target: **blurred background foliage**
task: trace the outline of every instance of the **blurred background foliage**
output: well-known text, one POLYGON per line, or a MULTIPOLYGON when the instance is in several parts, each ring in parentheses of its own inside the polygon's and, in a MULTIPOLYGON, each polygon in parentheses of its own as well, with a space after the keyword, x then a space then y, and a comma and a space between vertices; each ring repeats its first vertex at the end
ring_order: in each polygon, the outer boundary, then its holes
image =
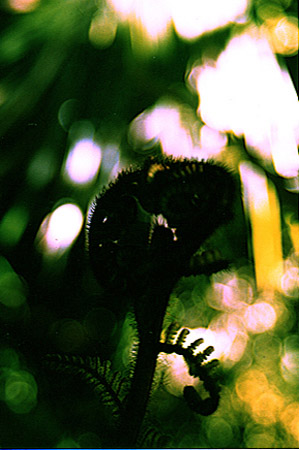
POLYGON ((298 389, 299 367, 298 289, 298 138, 298 33, 297 2, 290 0, 189 1, 109 0, 0 0, 0 180, 0 445, 5 448, 99 448, 109 443, 106 412, 88 390, 77 381, 48 375, 41 368, 42 357, 49 351, 86 355, 98 354, 112 360, 116 368, 126 370, 134 352, 134 334, 129 318, 119 315, 116 299, 105 294, 92 275, 85 252, 84 222, 90 202, 96 193, 123 168, 157 152, 201 159, 212 158, 226 165, 235 175, 241 190, 233 223, 218 231, 205 245, 205 251, 216 248, 233 263, 231 269, 208 278, 203 276, 182 279, 173 292, 164 326, 174 319, 183 327, 191 327, 190 342, 201 335, 207 345, 213 345, 225 371, 221 402, 218 411, 206 419, 189 412, 182 398, 182 386, 192 382, 180 357, 160 357, 150 409, 162 431, 171 435, 172 448, 295 448, 299 442, 299 406, 298 389))

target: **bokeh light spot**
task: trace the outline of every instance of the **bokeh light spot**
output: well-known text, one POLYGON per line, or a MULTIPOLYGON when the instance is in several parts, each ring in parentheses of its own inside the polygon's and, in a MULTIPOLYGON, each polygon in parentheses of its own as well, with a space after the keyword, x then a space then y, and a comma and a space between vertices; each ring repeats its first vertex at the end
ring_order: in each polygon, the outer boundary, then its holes
POLYGON ((297 298, 299 293, 299 268, 297 267, 291 267, 287 269, 282 277, 281 282, 282 290, 285 295, 289 297, 297 298))
POLYGON ((57 163, 54 152, 51 151, 51 149, 44 148, 37 152, 36 152, 30 163, 27 171, 27 175, 26 180, 30 186, 36 189, 41 189, 47 185, 51 181, 54 176, 57 169, 57 163))
POLYGON ((272 367, 276 367, 281 355, 282 345, 280 339, 272 334, 268 333, 262 333, 255 336, 253 344, 253 352, 255 361, 260 367, 264 367, 268 369, 272 367))
POLYGON ((213 0, 208 2, 201 0, 188 0, 183 2, 180 0, 172 0, 170 3, 172 17, 175 29, 179 36, 188 40, 197 38, 204 33, 208 32, 223 26, 235 20, 245 13, 247 6, 247 0, 229 0, 224 3, 222 0, 213 0))
POLYGON ((78 141, 68 154, 65 166, 65 177, 73 182, 77 184, 83 184, 91 182, 97 174, 101 163, 101 148, 90 139, 83 139, 78 141))
POLYGON ((57 445, 56 446, 57 449, 68 449, 81 448, 81 446, 73 439, 69 437, 70 438, 65 438, 61 439, 57 445))
POLYGON ((18 243, 22 236, 27 226, 29 219, 29 211, 25 206, 21 205, 15 205, 6 212, 0 223, 0 240, 4 245, 9 246, 14 246, 18 243))
POLYGON ((81 448, 89 448, 91 449, 102 448, 102 443, 98 435, 92 432, 85 432, 80 435, 77 440, 80 449, 81 448))
POLYGON ((37 385, 33 376, 29 372, 25 371, 10 371, 7 376, 5 384, 5 401, 8 407, 14 412, 18 414, 24 414, 28 413, 36 406, 37 400, 37 385))
MULTIPOLYGON (((27 41, 21 37, 16 35, 13 31, 8 31, 4 36, 3 34, 0 43, 0 47, 1 63, 9 63, 14 62, 20 59, 25 53, 27 49, 27 41)), ((6 94, 7 96, 7 91, 6 94)))
POLYGON ((239 316, 235 313, 229 314, 224 313, 212 320, 209 326, 209 332, 213 333, 213 343, 209 344, 214 346, 215 350, 212 355, 213 358, 219 358, 224 366, 231 366, 242 358, 247 345, 248 337, 243 322, 239 316))
POLYGON ((1 350, 0 351, 0 367, 5 367, 17 370, 19 367, 19 356, 17 352, 12 348, 5 348, 1 350))
POLYGON ((113 42, 115 38, 117 29, 117 20, 116 16, 111 9, 106 8, 99 14, 94 17, 91 22, 89 30, 89 39, 92 44, 96 47, 103 48, 108 48, 113 42))
POLYGON ((134 0, 108 0, 110 5, 115 9, 122 19, 126 19, 133 9, 134 0))
POLYGON ((58 114, 58 120, 60 124, 65 131, 68 131, 73 123, 75 122, 78 114, 79 105, 79 101, 76 99, 71 98, 63 102, 59 109, 58 114))
POLYGON ((213 154, 217 153, 217 148, 219 152, 220 151, 223 150, 226 146, 228 140, 227 135, 211 128, 206 125, 205 124, 202 128, 201 126, 200 135, 200 144, 203 149, 203 150, 208 151, 208 150, 213 154))
POLYGON ((276 393, 271 389, 267 390, 269 391, 263 393, 254 399, 253 398, 251 404, 252 412, 252 416, 256 422, 262 424, 269 425, 278 421, 279 419, 279 415, 284 405, 284 401, 282 396, 276 393))
POLYGON ((236 381, 235 387, 237 394, 241 400, 247 404, 248 410, 256 423, 264 425, 270 425, 276 423, 279 419, 280 414, 284 406, 284 399, 283 397, 275 386, 270 386, 267 377, 263 371, 256 369, 250 369, 240 375, 236 381))
POLYGON ((245 373, 241 374, 238 378, 236 382, 235 387, 238 397, 245 402, 251 404, 254 399, 258 397, 264 392, 268 389, 269 384, 266 376, 261 370, 251 369, 245 373))
POLYGON ((170 34, 169 31, 171 23, 171 13, 168 0, 109 0, 110 5, 116 12, 121 21, 128 21, 130 28, 130 33, 132 50, 138 53, 139 56, 143 56, 147 54, 147 52, 153 50, 158 51, 167 42, 170 34))
POLYGON ((171 394, 178 397, 182 396, 183 392, 184 386, 188 385, 191 386, 198 384, 198 380, 188 374, 188 367, 185 362, 182 356, 175 354, 170 354, 165 357, 165 359, 162 355, 161 359, 163 362, 164 360, 168 367, 167 375, 167 379, 169 382, 165 385, 165 389, 171 394))
POLYGON ((65 318, 57 321, 52 325, 50 333, 57 347, 60 351, 67 352, 73 352, 80 351, 86 342, 86 334, 85 330, 83 326, 79 321, 72 319, 65 318))
POLYGON ((289 56, 296 54, 298 51, 298 19, 293 16, 281 16, 280 17, 270 18, 266 20, 265 27, 265 31, 272 46, 274 52, 284 55, 289 56))
MULTIPOLYGON (((259 17, 262 21, 265 21, 279 17, 282 15, 284 9, 282 4, 280 4, 284 2, 280 1, 276 1, 260 0, 256 5, 256 12, 259 17)), ((289 0, 287 0, 288 4, 289 0)), ((290 5, 285 5, 288 6, 290 5)))
POLYGON ((231 426, 224 418, 218 417, 212 417, 207 423, 207 435, 211 448, 229 448, 233 440, 233 431, 231 426))
MULTIPOLYGON (((200 65, 196 64, 190 73, 189 78, 191 85, 195 85, 200 99, 198 111, 202 119, 210 128, 223 132, 232 132, 238 136, 244 136, 248 151, 259 158, 266 165, 273 164, 277 173, 284 177, 296 177, 299 169, 299 161, 296 138, 298 127, 298 102, 295 88, 287 71, 280 67, 271 49, 268 41, 258 28, 251 26, 242 33, 234 36, 215 62, 204 57, 204 63, 200 65)), ((187 6, 182 2, 182 9, 187 6)))
POLYGON ((268 330, 272 329, 276 322, 277 317, 275 310, 272 305, 266 302, 259 302, 252 305, 248 306, 245 312, 244 317, 245 324, 248 330, 254 333, 261 333, 268 330))
POLYGON ((26 13, 34 11, 39 5, 40 1, 41 0, 8 0, 8 5, 10 9, 17 13, 26 13))
POLYGON ((293 403, 289 403, 286 407, 281 413, 280 419, 284 426, 287 431, 292 434, 292 435, 297 442, 298 445, 299 443, 299 428, 298 424, 299 410, 299 402, 291 402, 293 403))
POLYGON ((52 255, 60 255, 66 251, 72 244, 80 232, 83 224, 83 215, 80 209, 77 205, 71 203, 67 203, 60 206, 47 216, 42 223, 37 235, 37 245, 45 254, 52 255))
POLYGON ((143 56, 147 55, 150 51, 157 51, 162 49, 168 41, 170 34, 169 32, 171 21, 170 13, 167 0, 135 0, 134 5, 134 9, 130 16, 130 32, 133 51, 139 55, 143 56))
POLYGON ((298 261, 299 247, 299 238, 298 240, 299 232, 299 222, 291 215, 293 214, 286 214, 285 217, 285 221, 288 227, 288 229, 294 251, 294 260, 297 261, 296 267, 298 267, 299 265, 298 261))
POLYGON ((298 383, 299 375, 299 337, 296 335, 290 335, 285 338, 283 344, 283 354, 281 360, 281 371, 282 375, 286 382, 296 385, 298 383))
POLYGON ((229 312, 242 309, 253 301, 253 288, 251 283, 247 280, 237 276, 238 275, 229 275, 225 274, 217 274, 213 276, 214 282, 208 300, 210 306, 216 309, 229 312))
POLYGON ((276 447, 277 443, 277 435, 274 428, 271 426, 265 426, 258 424, 254 423, 250 423, 245 429, 244 440, 246 444, 246 448, 261 448, 259 449, 266 448, 279 448, 279 445, 276 447))
POLYGON ((151 148, 158 142, 161 144, 163 151, 166 155, 172 155, 177 158, 181 156, 188 157, 195 156, 198 151, 193 142, 193 134, 192 130, 195 126, 195 119, 190 108, 184 105, 180 105, 173 101, 167 100, 160 100, 155 106, 145 111, 135 118, 131 124, 129 132, 129 137, 135 148, 141 147, 144 150, 151 148))
POLYGON ((14 271, 6 259, 0 256, 0 302, 4 305, 9 308, 17 308, 26 302, 26 287, 24 283, 14 271))

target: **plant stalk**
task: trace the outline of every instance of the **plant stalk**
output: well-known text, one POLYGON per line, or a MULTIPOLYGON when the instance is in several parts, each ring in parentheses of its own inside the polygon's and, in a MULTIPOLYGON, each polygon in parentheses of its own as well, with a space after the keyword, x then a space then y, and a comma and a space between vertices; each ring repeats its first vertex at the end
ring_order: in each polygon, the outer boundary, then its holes
MULTIPOLYGON (((119 437, 122 448, 136 448, 138 438, 146 412, 151 391, 159 352, 159 345, 163 322, 170 292, 161 288, 160 293, 155 288, 155 307, 153 307, 153 301, 148 301, 146 305, 151 305, 152 312, 155 309, 155 319, 151 321, 149 311, 143 315, 149 319, 147 323, 147 331, 141 334, 137 357, 132 380, 131 389, 128 396, 120 426, 120 433, 119 437)), ((152 299, 152 297, 147 298, 152 299)))

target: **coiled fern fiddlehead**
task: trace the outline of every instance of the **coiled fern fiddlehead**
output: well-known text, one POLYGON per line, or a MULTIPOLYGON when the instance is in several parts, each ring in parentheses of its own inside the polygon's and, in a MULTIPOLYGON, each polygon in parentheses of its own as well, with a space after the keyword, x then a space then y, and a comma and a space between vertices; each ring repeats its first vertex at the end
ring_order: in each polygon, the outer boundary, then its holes
POLYGON ((235 189, 233 177, 226 169, 213 163, 194 160, 166 158, 161 156, 147 159, 142 166, 121 172, 115 181, 108 186, 94 202, 90 210, 87 227, 87 239, 89 256, 96 277, 101 285, 112 293, 124 293, 135 313, 139 337, 138 353, 130 390, 125 402, 116 446, 134 447, 145 415, 159 352, 171 353, 175 352, 182 355, 189 367, 190 374, 201 378, 211 397, 209 402, 204 403, 191 386, 185 388, 184 395, 190 407, 195 411, 205 415, 210 414, 217 408, 219 397, 219 390, 209 375, 209 369, 215 363, 201 364, 213 349, 209 348, 199 356, 194 356, 193 351, 201 342, 196 342, 186 349, 182 346, 184 335, 180 336, 175 344, 166 342, 160 343, 163 320, 171 291, 181 276, 202 273, 211 273, 227 266, 225 261, 197 263, 194 255, 208 237, 219 227, 231 219, 235 189))

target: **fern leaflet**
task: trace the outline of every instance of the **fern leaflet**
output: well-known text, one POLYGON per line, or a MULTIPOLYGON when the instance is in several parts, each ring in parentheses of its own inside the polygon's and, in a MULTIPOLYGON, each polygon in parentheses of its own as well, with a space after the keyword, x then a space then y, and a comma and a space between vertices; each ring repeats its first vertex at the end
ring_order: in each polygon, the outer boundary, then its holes
POLYGON ((48 354, 45 358, 45 365, 52 370, 63 373, 80 377, 85 382, 90 385, 94 391, 100 398, 104 405, 111 408, 112 414, 116 417, 122 413, 123 409, 123 400, 128 391, 128 383, 119 372, 113 372, 111 369, 111 362, 107 360, 102 362, 99 357, 82 357, 73 355, 53 354, 48 354))

